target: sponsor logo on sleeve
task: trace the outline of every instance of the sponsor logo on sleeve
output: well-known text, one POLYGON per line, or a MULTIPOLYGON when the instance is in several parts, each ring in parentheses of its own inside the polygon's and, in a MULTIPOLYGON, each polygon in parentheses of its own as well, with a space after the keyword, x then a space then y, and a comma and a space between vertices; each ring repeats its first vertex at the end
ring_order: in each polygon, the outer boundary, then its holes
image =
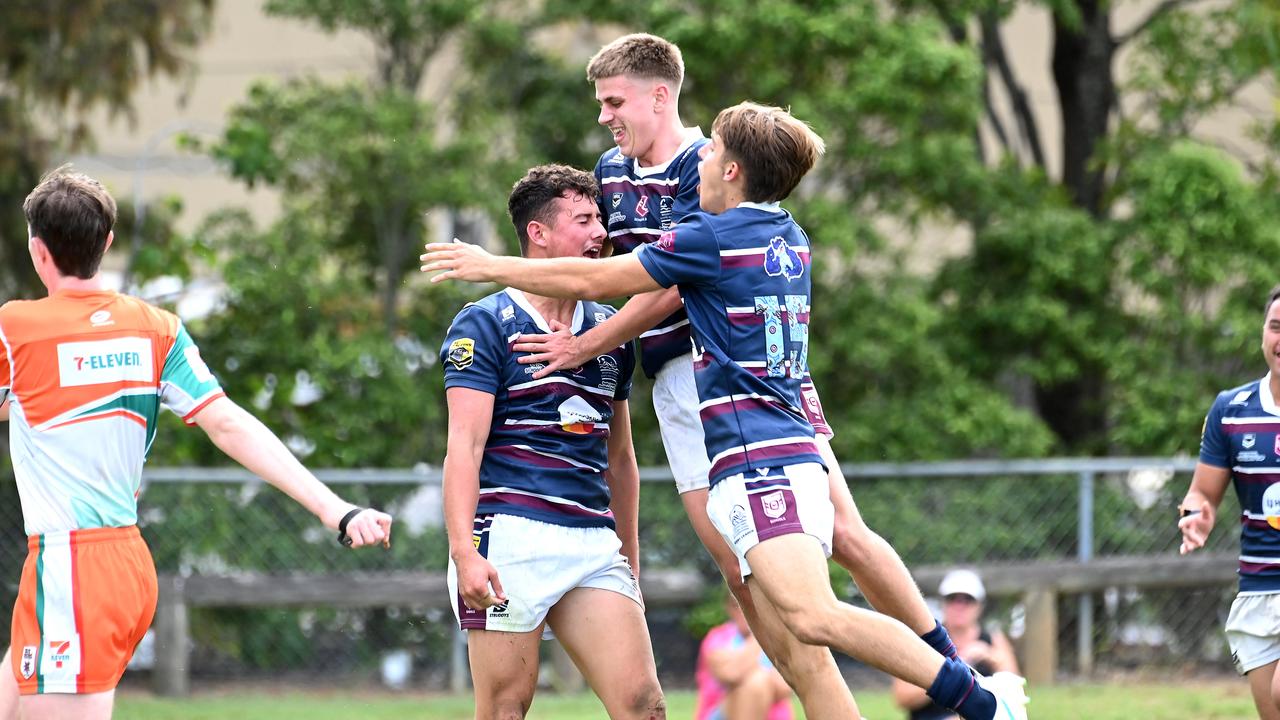
POLYGON ((154 382, 155 372, 151 340, 147 338, 125 337, 96 341, 61 343, 57 346, 59 381, 61 387, 72 387, 133 381, 140 382, 154 382))
POLYGON ((1244 390, 1237 393, 1229 404, 1232 405, 1245 405, 1252 393, 1252 391, 1248 390, 1244 390))
POLYGON ((464 370, 472 365, 474 360, 474 339, 470 338, 458 338, 453 341, 446 356, 447 361, 457 370, 464 370))
POLYGON ((674 244, 676 235, 676 231, 673 229, 662 234, 654 244, 661 250, 667 252, 675 252, 674 244))

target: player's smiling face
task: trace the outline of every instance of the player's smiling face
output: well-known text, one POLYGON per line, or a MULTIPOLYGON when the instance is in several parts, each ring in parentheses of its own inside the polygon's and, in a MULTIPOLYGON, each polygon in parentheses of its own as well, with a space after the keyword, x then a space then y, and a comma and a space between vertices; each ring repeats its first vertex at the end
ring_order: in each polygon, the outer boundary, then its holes
POLYGON ((1262 349, 1268 368, 1274 377, 1280 377, 1280 299, 1271 303, 1264 324, 1262 334, 1262 349))
POLYGON ((599 258, 603 242, 607 234, 601 222, 598 205, 591 197, 578 193, 568 193, 554 201, 555 207, 552 224, 544 227, 544 247, 545 257, 580 257, 599 258))
POLYGON ((645 161, 655 139, 660 117, 655 111, 654 87, 656 83, 648 80, 636 79, 622 75, 596 80, 596 99, 600 106, 598 122, 610 131, 614 142, 624 156, 645 161))

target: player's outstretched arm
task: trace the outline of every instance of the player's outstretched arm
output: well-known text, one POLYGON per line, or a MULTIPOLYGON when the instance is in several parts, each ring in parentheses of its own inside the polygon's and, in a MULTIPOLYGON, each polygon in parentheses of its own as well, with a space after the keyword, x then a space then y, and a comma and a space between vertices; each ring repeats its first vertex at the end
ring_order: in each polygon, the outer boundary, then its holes
POLYGON ((496 570, 488 560, 479 554, 473 540, 474 523, 479 497, 479 471, 492 420, 494 395, 466 387, 451 387, 446 389, 449 422, 443 486, 445 524, 449 543, 449 552, 457 570, 459 592, 466 606, 474 610, 480 610, 507 601, 496 570))
POLYGON ((627 401, 614 401, 613 406, 613 417, 610 424, 610 436, 608 442, 608 458, 609 466, 605 473, 605 478, 610 490, 611 498, 610 507, 614 514, 617 533, 622 543, 622 553, 627 559, 637 579, 640 575, 638 540, 639 475, 633 444, 627 401))
POLYGON ((1204 546, 1216 520, 1216 510, 1222 499, 1230 480, 1230 469, 1198 462, 1187 494, 1180 505, 1181 513, 1178 526, 1182 534, 1182 542, 1180 546, 1180 554, 1186 554, 1204 546))
POLYGON ((455 239, 453 243, 428 243, 420 259, 422 272, 440 272, 431 278, 432 283, 452 279, 473 282, 493 282, 543 296, 573 299, 601 300, 661 289, 633 253, 601 259, 568 257, 532 259, 509 256, 495 256, 476 245, 461 242, 455 239))
MULTIPOLYGON (((343 517, 358 507, 343 500, 304 467, 271 430, 229 398, 219 396, 195 415, 194 421, 224 453, 292 498, 316 516, 329 529, 338 529, 343 517)), ((385 513, 371 509, 365 509, 349 519, 346 529, 351 547, 390 542, 392 518, 385 513)))
POLYGON ((674 312, 682 305, 678 289, 674 287, 636 295, 611 317, 582 334, 574 336, 565 324, 552 321, 552 334, 528 334, 518 337, 513 349, 518 352, 532 353, 518 358, 520 364, 544 363, 544 367, 533 375, 533 379, 540 379, 560 369, 579 367, 588 361, 638 337, 674 312))

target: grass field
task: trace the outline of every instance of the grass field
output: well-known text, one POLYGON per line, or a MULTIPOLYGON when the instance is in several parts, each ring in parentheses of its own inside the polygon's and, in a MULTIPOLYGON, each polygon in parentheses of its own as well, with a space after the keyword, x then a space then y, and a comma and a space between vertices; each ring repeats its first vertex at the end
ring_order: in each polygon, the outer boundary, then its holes
MULTIPOLYGON (((115 717, 119 720, 351 720, 470 720, 472 708, 470 697, 412 694, 345 693, 326 691, 208 693, 181 700, 163 700, 138 692, 121 693, 115 717)), ((1256 717, 1244 680, 1206 683, 1079 685, 1032 689, 1031 720, 1246 720, 1256 717)), ((546 693, 538 696, 528 717, 532 720, 595 720, 606 717, 597 700, 591 695, 562 697, 546 693)), ((887 692, 857 692, 861 712, 871 720, 900 720, 905 716, 894 708, 887 692)), ((668 717, 672 720, 689 720, 693 717, 694 695, 688 691, 668 692, 668 717)))

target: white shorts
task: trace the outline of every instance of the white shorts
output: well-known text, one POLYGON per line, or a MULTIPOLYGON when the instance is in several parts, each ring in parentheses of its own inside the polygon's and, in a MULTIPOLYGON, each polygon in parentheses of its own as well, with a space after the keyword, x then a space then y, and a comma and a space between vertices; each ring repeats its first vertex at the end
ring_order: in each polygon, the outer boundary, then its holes
POLYGON ((652 390, 653 405, 659 424, 661 437, 679 494, 709 487, 710 462, 707 453, 703 428, 699 412, 699 401, 691 356, 687 354, 669 360, 657 373, 652 390))
POLYGON ((800 533, 810 535, 819 540, 827 557, 831 555, 834 515, 827 472, 817 463, 798 464, 735 475, 720 481, 710 490, 707 508, 708 516, 740 561, 742 577, 746 578, 751 572, 746 559, 747 552, 761 542, 780 535, 800 533))
POLYGON ((1225 629, 1234 662, 1238 671, 1242 674, 1280 659, 1280 594, 1238 595, 1232 603, 1225 629))
MULTIPOLYGON (((458 591, 457 568, 451 558, 448 566, 447 581, 455 616, 463 630, 478 629, 508 632, 527 632, 537 629, 545 620, 550 609, 570 590, 585 587, 614 591, 642 604, 637 582, 625 557, 620 553, 621 543, 613 529, 597 527, 566 527, 512 515, 492 514, 476 517, 473 538, 477 549, 495 568, 508 599, 507 604, 478 611, 466 608, 458 591)), ((542 637, 550 639, 548 627, 542 637)))

